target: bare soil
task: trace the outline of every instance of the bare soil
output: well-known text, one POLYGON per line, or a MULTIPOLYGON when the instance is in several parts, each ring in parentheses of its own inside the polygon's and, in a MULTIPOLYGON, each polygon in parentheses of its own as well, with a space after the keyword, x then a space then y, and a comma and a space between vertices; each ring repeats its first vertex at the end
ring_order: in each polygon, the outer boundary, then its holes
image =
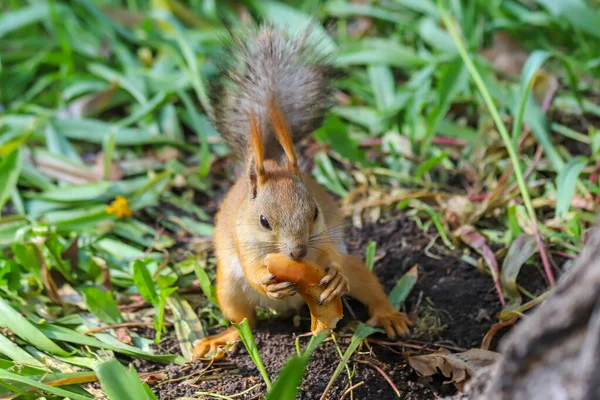
MULTIPOLYGON (((456 351, 479 347, 485 334, 496 319, 500 306, 491 278, 455 257, 444 255, 429 246, 434 235, 423 231, 410 219, 401 213, 395 213, 361 229, 352 228, 348 233, 347 242, 352 253, 364 257, 366 243, 371 239, 378 243, 374 270, 388 292, 411 266, 418 265, 419 278, 404 307, 416 320, 411 336, 391 345, 384 335, 378 334, 369 337, 369 345, 359 349, 350 360, 349 367, 353 373, 352 384, 364 383, 353 390, 353 398, 347 393, 347 399, 398 399, 396 393, 376 367, 382 370, 400 391, 402 399, 432 399, 453 393, 454 387, 444 384, 441 378, 424 378, 417 375, 407 363, 406 356, 433 352, 441 346, 456 351)), ((241 343, 236 350, 225 358, 212 364, 200 362, 184 366, 162 366, 139 360, 134 363, 139 372, 164 371, 168 376, 167 380, 154 386, 153 390, 160 399, 175 399, 182 396, 197 397, 198 392, 210 392, 230 396, 249 390, 236 398, 247 399, 259 398, 266 390, 261 377, 241 343)), ((302 310, 300 327, 295 328, 291 318, 263 319, 254 332, 261 357, 273 381, 288 358, 294 354, 296 338, 309 332, 310 323, 307 310, 302 310)), ((340 360, 335 344, 329 340, 314 352, 300 390, 299 399, 319 399, 340 360)), ((367 321, 367 311, 359 302, 348 299, 345 316, 338 326, 338 342, 343 352, 350 341, 350 328, 357 322, 352 317, 353 312, 358 320, 367 321)), ((523 285, 533 293, 540 293, 545 285, 534 265, 525 265, 521 274, 523 285)), ((340 399, 349 387, 348 373, 345 369, 335 382, 326 399, 340 399)), ((178 352, 174 339, 167 337, 160 347, 161 351, 178 352)), ((308 343, 309 338, 305 336, 299 338, 302 348, 308 343)), ((497 337, 492 344, 492 351, 497 343, 497 337)))

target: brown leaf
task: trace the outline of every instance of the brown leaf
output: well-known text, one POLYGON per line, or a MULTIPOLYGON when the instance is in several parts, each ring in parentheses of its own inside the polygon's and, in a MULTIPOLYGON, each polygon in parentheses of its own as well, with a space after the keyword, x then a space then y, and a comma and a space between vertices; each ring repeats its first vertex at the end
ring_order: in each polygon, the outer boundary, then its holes
POLYGON ((453 383, 459 391, 462 391, 464 385, 467 380, 474 376, 477 370, 492 364, 497 361, 501 356, 497 353, 475 348, 462 353, 450 353, 447 349, 442 349, 437 353, 426 355, 411 357, 409 359, 409 363, 413 369, 423 376, 432 376, 440 373, 450 380, 444 383, 453 383))
POLYGON ((133 344, 132 337, 131 337, 127 328, 122 327, 117 329, 116 328, 116 333, 117 339, 121 342, 125 344, 131 345, 133 344))
POLYGON ((519 76, 529 55, 523 48, 506 33, 502 31, 498 31, 493 34, 492 45, 481 52, 481 53, 494 67, 503 72, 510 75, 519 76))
POLYGON ((466 196, 455 195, 443 200, 438 199, 438 202, 443 209, 445 218, 450 226, 453 228, 459 227, 466 224, 474 210, 473 203, 466 196))
POLYGON ((110 102, 118 88, 118 84, 112 83, 108 89, 85 95, 69 103, 66 108, 59 111, 58 114, 60 118, 79 118, 96 116, 104 111, 109 106, 110 102))
POLYGON ((483 257, 490 270, 499 297, 503 307, 505 307, 506 303, 501 288, 499 278, 499 270, 497 261, 494 253, 488 245, 484 236, 477 232, 473 226, 465 225, 457 229, 454 234, 459 237, 466 244, 472 248, 483 257))
MULTIPOLYGON (((122 179, 124 175, 123 171, 119 165, 112 161, 108 173, 107 179, 110 181, 118 181, 122 179)), ((99 178, 103 177, 104 169, 104 157, 103 152, 99 152, 96 157, 94 168, 94 172, 99 178)))

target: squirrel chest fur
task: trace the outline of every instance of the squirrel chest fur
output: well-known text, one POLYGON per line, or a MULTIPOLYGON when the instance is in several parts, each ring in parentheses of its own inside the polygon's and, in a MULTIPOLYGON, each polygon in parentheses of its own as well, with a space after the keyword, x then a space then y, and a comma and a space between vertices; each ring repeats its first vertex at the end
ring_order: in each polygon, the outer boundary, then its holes
MULTIPOLYGON (((217 260, 217 298, 223 315, 232 322, 240 322, 246 318, 252 327, 256 322, 256 307, 270 308, 281 313, 301 306, 303 302, 292 282, 279 282, 267 270, 263 260, 270 253, 282 253, 292 260, 310 259, 328 271, 320 283, 324 288, 318 303, 324 304, 347 293, 369 307, 370 324, 382 326, 391 339, 408 331, 408 317, 393 308, 374 274, 368 270, 361 260, 345 253, 343 217, 334 200, 310 176, 299 169, 294 144, 318 128, 330 103, 332 68, 310 43, 308 32, 296 38, 267 26, 244 37, 235 38, 224 74, 225 79, 215 113, 215 124, 219 132, 245 163, 246 169, 230 190, 221 205, 215 221, 215 249, 217 260)), ((237 329, 231 327, 220 333, 202 340, 196 346, 194 354, 200 356, 216 351, 217 347, 238 339, 237 329)))

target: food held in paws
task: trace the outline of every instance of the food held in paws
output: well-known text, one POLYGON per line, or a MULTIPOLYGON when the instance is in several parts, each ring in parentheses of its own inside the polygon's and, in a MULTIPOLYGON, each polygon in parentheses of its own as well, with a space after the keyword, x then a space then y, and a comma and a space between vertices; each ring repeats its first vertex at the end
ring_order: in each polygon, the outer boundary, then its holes
POLYGON ((343 317, 343 310, 341 298, 337 298, 333 299, 326 304, 319 305, 318 300, 325 287, 320 287, 319 283, 326 274, 325 270, 315 263, 309 260, 303 260, 302 262, 291 260, 284 255, 279 253, 274 253, 266 256, 264 262, 267 267, 268 272, 275 276, 275 280, 279 282, 292 282, 297 285, 298 293, 303 297, 309 308, 311 316, 311 330, 315 335, 324 330, 331 330, 335 328, 338 321, 343 317))

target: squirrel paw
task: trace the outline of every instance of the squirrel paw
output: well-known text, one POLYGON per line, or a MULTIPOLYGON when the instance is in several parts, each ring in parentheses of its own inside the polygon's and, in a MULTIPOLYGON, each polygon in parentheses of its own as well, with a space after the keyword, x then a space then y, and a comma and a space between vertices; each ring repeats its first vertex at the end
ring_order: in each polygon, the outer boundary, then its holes
POLYGON ((375 326, 379 326, 383 327, 389 339, 393 340, 400 336, 405 336, 409 330, 409 326, 411 323, 406 314, 392 309, 392 311, 374 312, 366 325, 375 326))
POLYGON ((218 351, 218 346, 224 346, 239 339, 239 334, 235 327, 230 327, 221 333, 201 339, 196 345, 193 351, 192 356, 193 359, 201 358, 208 354, 212 354, 214 358, 221 358, 224 354, 218 351))
POLYGON ((322 305, 336 298, 346 294, 349 292, 349 282, 342 272, 339 266, 334 264, 327 268, 327 275, 320 280, 319 286, 325 286, 326 288, 322 293, 319 299, 318 303, 322 305))
POLYGON ((297 292, 297 288, 295 284, 291 282, 283 282, 277 283, 275 280, 275 276, 271 275, 261 282, 267 296, 273 299, 278 300, 291 296, 295 295, 297 292))

